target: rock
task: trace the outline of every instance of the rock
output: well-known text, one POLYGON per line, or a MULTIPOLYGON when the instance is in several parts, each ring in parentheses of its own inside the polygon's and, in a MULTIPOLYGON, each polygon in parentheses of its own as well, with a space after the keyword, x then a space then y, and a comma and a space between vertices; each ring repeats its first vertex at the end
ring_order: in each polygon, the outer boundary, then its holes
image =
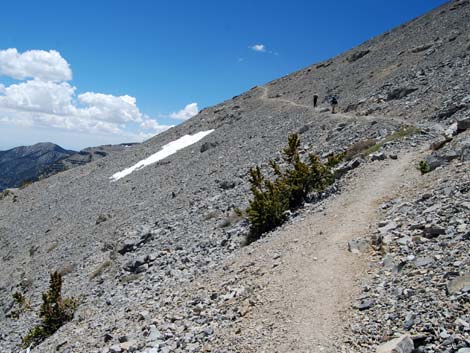
POLYGON ((430 148, 430 149, 434 151, 438 150, 444 146, 444 145, 450 141, 450 139, 444 136, 441 136, 439 137, 431 143, 430 148))
POLYGON ((398 155, 396 154, 389 154, 389 158, 393 160, 397 160, 398 159, 398 155))
POLYGON ((203 153, 209 150, 210 149, 217 147, 220 144, 217 142, 206 142, 202 144, 200 148, 200 153, 203 153))
POLYGON ((456 352, 459 353, 470 353, 470 348, 461 348, 456 352))
POLYGON ((138 241, 139 240, 133 239, 126 239, 118 248, 118 250, 117 250, 119 254, 124 255, 125 253, 133 251, 138 241))
POLYGON ((363 161, 361 158, 356 158, 346 163, 344 163, 337 167, 334 171, 336 177, 340 177, 347 173, 349 171, 358 167, 363 161))
POLYGON ((364 51, 360 51, 356 52, 350 56, 347 60, 351 63, 356 61, 360 59, 369 53, 370 53, 370 50, 362 50, 364 51))
POLYGON ((236 183, 232 181, 222 181, 219 186, 221 189, 226 190, 233 189, 236 185, 236 183))
POLYGON ((426 225, 423 231, 423 236, 429 239, 435 238, 446 233, 446 229, 436 225, 426 225))
POLYGON ((376 353, 409 353, 413 352, 414 348, 414 343, 412 339, 408 335, 404 335, 400 337, 392 340, 381 345, 377 348, 376 353))
POLYGON ((385 160, 386 157, 384 153, 382 152, 375 152, 377 153, 370 154, 369 157, 371 161, 384 160, 385 160))
POLYGON ((420 257, 415 260, 415 262, 416 266, 421 267, 429 265, 435 262, 436 261, 432 258, 428 257, 420 257))
POLYGON ((444 131, 444 137, 448 139, 449 141, 453 138, 452 137, 456 135, 458 131, 458 124, 457 122, 452 124, 444 131))
POLYGON ((159 340, 163 338, 163 336, 160 332, 155 325, 150 325, 149 330, 149 334, 147 338, 147 341, 155 341, 159 340))
POLYGON ((362 253, 363 252, 368 249, 369 245, 369 243, 364 239, 356 239, 348 242, 348 250, 353 253, 356 254, 362 253))
POLYGON ((361 311, 366 310, 370 308, 375 304, 374 300, 370 299, 363 299, 356 307, 357 309, 361 311))
POLYGON ((433 46, 433 43, 427 43, 429 44, 424 44, 410 49, 410 52, 414 53, 418 53, 429 49, 433 46))
POLYGON ((396 100, 401 99, 405 97, 413 92, 417 90, 417 88, 400 87, 393 90, 388 94, 386 100, 388 101, 392 100, 396 100))
POLYGON ((112 353, 120 353, 124 351, 122 349, 119 344, 118 346, 117 344, 115 345, 114 345, 109 348, 109 352, 112 353))
POLYGON ((363 161, 361 158, 356 158, 354 159, 347 164, 348 168, 350 169, 354 169, 358 167, 363 161))
POLYGON ((445 159, 440 156, 433 154, 430 156, 428 156, 424 159, 429 167, 429 171, 435 170, 437 168, 444 165, 446 163, 445 159))
POLYGON ((111 218, 111 215, 107 214, 100 214, 97 219, 95 223, 97 225, 98 225, 106 221, 110 218, 111 218))
POLYGON ((470 291, 470 273, 465 274, 451 280, 447 283, 447 290, 448 294, 454 294, 459 292, 463 290, 466 291, 470 291))
POLYGON ((379 229, 381 233, 385 233, 389 232, 398 228, 398 226, 396 222, 392 221, 390 222, 388 222, 379 228, 379 229))
POLYGON ((470 118, 465 118, 467 119, 458 120, 456 124, 457 124, 457 129, 456 129, 458 133, 460 133, 469 129, 470 129, 470 118))

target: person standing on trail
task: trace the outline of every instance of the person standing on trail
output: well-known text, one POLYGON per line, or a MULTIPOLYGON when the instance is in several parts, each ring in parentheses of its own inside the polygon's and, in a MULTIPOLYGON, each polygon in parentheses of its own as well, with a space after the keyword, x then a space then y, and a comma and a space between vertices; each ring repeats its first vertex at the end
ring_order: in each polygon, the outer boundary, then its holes
POLYGON ((336 113, 336 109, 338 104, 338 102, 336 98, 336 97, 333 96, 331 99, 331 107, 332 111, 331 109, 332 114, 335 114, 336 113))
POLYGON ((318 95, 316 94, 314 94, 313 99, 313 107, 315 108, 317 107, 318 99, 318 95))

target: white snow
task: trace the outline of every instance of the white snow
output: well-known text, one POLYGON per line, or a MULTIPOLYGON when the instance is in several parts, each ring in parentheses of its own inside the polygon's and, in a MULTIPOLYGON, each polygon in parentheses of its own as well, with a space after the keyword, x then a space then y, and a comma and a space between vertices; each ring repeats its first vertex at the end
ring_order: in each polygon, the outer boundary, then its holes
POLYGON ((145 159, 140 161, 133 166, 123 170, 114 174, 110 177, 111 181, 116 181, 130 174, 135 171, 139 170, 147 166, 157 162, 177 152, 178 151, 199 141, 214 131, 212 128, 212 130, 202 131, 197 133, 193 135, 186 135, 163 146, 161 150, 145 159))

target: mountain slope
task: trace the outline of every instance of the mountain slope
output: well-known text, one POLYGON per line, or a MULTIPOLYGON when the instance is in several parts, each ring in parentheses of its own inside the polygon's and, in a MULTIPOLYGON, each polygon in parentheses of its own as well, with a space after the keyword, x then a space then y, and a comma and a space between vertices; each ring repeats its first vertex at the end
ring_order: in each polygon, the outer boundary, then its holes
POLYGON ((38 143, 31 146, 24 146, 15 148, 5 151, 0 151, 0 191, 8 188, 20 186, 22 182, 36 180, 47 167, 56 162, 75 153, 74 151, 66 150, 57 145, 50 143, 38 143))
POLYGON ((248 169, 257 164, 267 171, 269 159, 278 158, 289 134, 296 131, 301 134, 303 150, 320 154, 343 150, 355 142, 372 139, 384 141, 384 150, 401 157, 403 153, 419 150, 452 122, 469 115, 470 70, 470 7, 468 1, 454 1, 337 57, 258 87, 202 112, 184 123, 123 152, 53 176, 0 200, 0 299, 2 307, 0 314, 0 351, 12 351, 36 318, 30 311, 15 321, 12 317, 12 292, 21 291, 38 307, 51 270, 58 269, 64 273, 65 294, 84 297, 75 319, 33 351, 38 352, 64 351, 83 352, 119 351, 114 345, 131 345, 141 352, 170 351, 217 351, 217 346, 210 345, 216 335, 231 329, 243 316, 238 298, 255 301, 257 287, 241 289, 236 282, 251 266, 233 273, 225 259, 237 259, 240 245, 248 225, 235 217, 234 208, 245 208, 250 198, 248 169), (164 146, 184 135, 216 129, 202 140, 159 161, 112 183, 111 176, 158 152, 164 146), (316 111, 310 106, 313 92, 323 97, 334 95, 339 98, 341 114, 329 114, 326 103, 316 111), (401 140, 383 140, 407 124, 419 127, 423 133, 401 140), (220 268, 228 273, 229 278, 210 293, 203 290, 210 287, 205 279, 220 268))

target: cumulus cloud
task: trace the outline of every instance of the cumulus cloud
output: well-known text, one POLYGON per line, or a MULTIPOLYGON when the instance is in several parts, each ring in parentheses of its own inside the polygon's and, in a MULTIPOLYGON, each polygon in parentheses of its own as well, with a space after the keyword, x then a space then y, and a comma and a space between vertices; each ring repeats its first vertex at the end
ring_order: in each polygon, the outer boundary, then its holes
POLYGON ((19 53, 16 48, 5 49, 0 51, 0 75, 7 76, 15 79, 22 80, 30 78, 38 79, 48 81, 68 81, 72 79, 72 72, 68 63, 57 51, 53 50, 48 51, 40 50, 32 50, 19 53))
POLYGON ((252 51, 261 52, 266 52, 266 46, 263 44, 256 44, 251 46, 250 45, 250 49, 254 50, 252 51))
POLYGON ((189 119, 198 114, 199 110, 198 105, 197 103, 193 103, 186 105, 185 108, 177 112, 171 113, 170 116, 171 118, 179 120, 185 120, 189 119))
MULTIPOLYGON (((7 126, 15 126, 19 127, 55 129, 77 133, 113 136, 122 136, 123 140, 141 141, 150 137, 171 127, 167 125, 162 125, 142 112, 138 108, 136 98, 128 95, 117 96, 94 92, 76 93, 77 89, 67 81, 72 78, 72 73, 68 63, 55 51, 48 51, 34 50, 20 53, 15 49, 0 50, 0 74, 23 81, 6 86, 0 83, 0 124, 7 126)), ((193 103, 174 115, 183 120, 198 112, 197 104, 193 103)))

